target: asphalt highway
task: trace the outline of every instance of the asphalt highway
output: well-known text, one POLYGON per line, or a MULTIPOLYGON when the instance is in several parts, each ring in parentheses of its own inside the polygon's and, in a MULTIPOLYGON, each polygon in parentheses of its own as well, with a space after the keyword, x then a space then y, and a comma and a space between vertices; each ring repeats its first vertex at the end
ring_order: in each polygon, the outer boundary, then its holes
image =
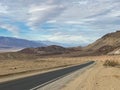
POLYGON ((40 86, 44 86, 44 84, 48 82, 53 81, 58 78, 66 75, 71 73, 75 71, 83 68, 88 66, 95 63, 93 62, 95 61, 90 61, 88 62, 80 65, 69 67, 62 69, 57 70, 48 72, 46 73, 41 74, 28 77, 14 80, 2 83, 0 83, 0 90, 29 90, 33 88, 42 85, 40 86))

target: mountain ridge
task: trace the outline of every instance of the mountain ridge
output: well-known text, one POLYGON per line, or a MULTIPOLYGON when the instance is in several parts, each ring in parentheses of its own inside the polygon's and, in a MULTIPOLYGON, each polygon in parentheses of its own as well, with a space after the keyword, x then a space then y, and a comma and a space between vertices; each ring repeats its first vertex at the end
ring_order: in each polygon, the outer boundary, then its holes
POLYGON ((86 48, 85 46, 84 50, 89 50, 93 51, 97 54, 106 54, 120 47, 120 31, 116 31, 116 32, 109 33, 105 35, 99 39, 94 42, 95 43, 89 44, 86 48))
POLYGON ((9 48, 21 48, 34 47, 38 47, 45 46, 45 44, 39 43, 29 40, 17 38, 12 37, 8 37, 0 36, 0 48, 4 49, 9 48))

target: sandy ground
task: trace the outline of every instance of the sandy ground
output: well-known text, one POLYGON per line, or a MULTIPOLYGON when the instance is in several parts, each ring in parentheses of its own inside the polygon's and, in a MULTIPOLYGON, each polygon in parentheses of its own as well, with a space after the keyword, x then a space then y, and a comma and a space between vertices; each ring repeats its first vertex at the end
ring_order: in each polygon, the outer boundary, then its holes
POLYGON ((1 60, 0 63, 0 82, 6 81, 19 78, 23 78, 24 77, 33 75, 46 72, 49 71, 62 68, 69 66, 76 65, 86 62, 86 60, 79 60, 79 58, 64 58, 60 57, 58 58, 40 58, 36 60, 1 60))
POLYGON ((113 68, 107 67, 109 68, 103 67, 103 62, 106 60, 112 60, 119 61, 120 63, 120 56, 88 56, 86 57, 69 57, 65 58, 61 57, 57 58, 41 58, 34 60, 0 60, 0 82, 6 81, 19 78, 36 74, 43 72, 45 72, 49 70, 53 70, 58 68, 62 68, 68 66, 75 65, 83 63, 87 61, 89 61, 93 60, 97 62, 97 65, 92 68, 91 68, 87 71, 81 75, 81 74, 77 77, 67 84, 65 86, 62 90, 120 90, 120 86, 119 88, 120 82, 120 68, 113 68))
POLYGON ((71 65, 75 65, 80 64, 86 61, 87 60, 79 60, 79 58, 40 58, 42 59, 32 60, 6 60, 0 61, 0 76, 8 75, 14 73, 22 72, 27 71, 37 70, 41 71, 47 69, 53 68, 66 66, 71 65))
MULTIPOLYGON (((88 70, 81 75, 80 75, 77 77, 72 81, 65 85, 66 86, 61 89, 62 90, 120 90, 120 68, 116 67, 105 67, 103 66, 103 62, 104 59, 99 58, 103 61, 98 61, 97 60, 97 64, 93 67, 88 70)), ((116 57, 116 59, 115 56, 107 59, 112 59, 120 62, 119 60, 120 58, 117 58, 118 57, 120 56, 116 56, 116 57)), ((104 58, 106 58, 105 56, 104 58)))
POLYGON ((30 72, 35 70, 38 71, 36 70, 40 71, 53 68, 70 65, 74 65, 81 64, 82 62, 94 60, 94 61, 98 61, 113 60, 119 60, 120 62, 120 56, 88 56, 86 57, 70 57, 64 58, 66 57, 52 58, 42 58, 31 60, 0 60, 0 77, 5 76, 3 75, 8 75, 13 73, 17 73, 21 72, 30 71, 30 72))

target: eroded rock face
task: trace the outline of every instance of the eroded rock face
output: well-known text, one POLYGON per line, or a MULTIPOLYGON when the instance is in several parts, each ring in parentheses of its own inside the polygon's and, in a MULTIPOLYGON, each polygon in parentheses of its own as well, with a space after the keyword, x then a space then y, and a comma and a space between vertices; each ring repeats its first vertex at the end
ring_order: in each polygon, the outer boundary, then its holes
POLYGON ((118 48, 114 50, 111 52, 107 54, 109 55, 120 55, 120 48, 118 48))
POLYGON ((120 31, 115 31, 117 32, 109 33, 105 35, 101 38, 97 40, 93 43, 89 45, 86 47, 84 48, 88 50, 88 49, 97 50, 101 48, 101 47, 108 46, 116 47, 120 46, 120 31))
POLYGON ((97 50, 96 51, 95 53, 99 55, 100 54, 106 54, 114 50, 115 48, 114 47, 109 45, 104 45, 106 46, 101 47, 97 50))
POLYGON ((99 39, 97 40, 93 43, 84 48, 86 51, 91 50, 93 53, 93 55, 105 55, 112 52, 112 54, 116 54, 115 55, 120 53, 118 49, 120 46, 120 31, 116 31, 116 32, 109 33, 105 35, 99 39))

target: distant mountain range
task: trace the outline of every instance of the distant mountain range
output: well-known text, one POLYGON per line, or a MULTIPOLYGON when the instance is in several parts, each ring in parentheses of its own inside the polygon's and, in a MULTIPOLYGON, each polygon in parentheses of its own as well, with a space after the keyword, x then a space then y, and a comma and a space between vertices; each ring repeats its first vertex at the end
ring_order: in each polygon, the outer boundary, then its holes
POLYGON ((56 42, 46 41, 36 41, 23 39, 11 37, 6 37, 0 36, 0 52, 15 51, 17 51, 24 48, 32 48, 43 47, 52 45, 56 45, 64 47, 72 47, 68 44, 60 43, 56 42))
POLYGON ((56 45, 66 47, 73 47, 69 44, 61 43, 49 41, 36 41, 23 39, 11 37, 6 37, 0 36, 0 50, 2 50, 7 49, 5 50, 10 49, 8 50, 13 49, 28 48, 33 47, 31 48, 40 47, 53 45, 56 45))
POLYGON ((74 47, 68 48, 68 47, 66 48, 62 46, 65 46, 60 43, 53 42, 47 41, 31 41, 22 39, 7 37, 0 37, 0 51, 1 49, 5 50, 3 49, 18 48, 26 48, 22 50, 19 52, 26 53, 32 53, 41 55, 50 54, 48 55, 53 54, 68 54, 72 56, 78 56, 95 55, 102 55, 111 54, 109 55, 114 54, 120 54, 120 31, 116 31, 116 32, 109 33, 105 35, 104 36, 97 40, 93 43, 88 45, 89 46, 83 47, 74 47))
MULTIPOLYGON (((41 44, 41 42, 46 45, 48 46, 52 45, 56 45, 68 48, 69 47, 81 46, 79 45, 81 44, 68 43, 62 43, 49 41, 36 41, 39 43, 40 42, 41 44)), ((83 46, 83 45, 82 44, 82 46, 83 46)), ((85 46, 85 45, 84 44, 84 46, 85 46)))
POLYGON ((41 43, 41 42, 46 45, 48 46, 53 45, 57 45, 65 47, 66 46, 62 44, 57 42, 47 41, 36 41, 37 43, 41 43))
MULTIPOLYGON (((99 39, 97 40, 93 43, 88 45, 89 46, 83 47, 79 47, 81 46, 77 47, 67 48, 57 45, 55 45, 56 43, 48 41, 32 41, 21 39, 6 37, 0 37, 0 50, 2 49, 4 52, 5 50, 3 49, 15 48, 25 48, 21 50, 20 50, 15 53, 15 56, 16 54, 23 55, 27 55, 31 54, 30 55, 46 57, 46 56, 50 56, 50 57, 55 55, 59 56, 76 57, 81 56, 102 55, 120 55, 120 31, 116 31, 116 32, 109 33, 105 35, 99 39)), ((14 53, 9 53, 13 55, 14 53)), ((10 52, 12 51, 10 50, 9 50, 10 52)))
POLYGON ((46 46, 46 45, 40 42, 38 44, 37 42, 28 40, 15 38, 11 37, 2 37, 1 35, 0 40, 0 49, 9 49, 14 48, 12 49, 19 48, 24 48, 33 47, 37 47, 46 46))

